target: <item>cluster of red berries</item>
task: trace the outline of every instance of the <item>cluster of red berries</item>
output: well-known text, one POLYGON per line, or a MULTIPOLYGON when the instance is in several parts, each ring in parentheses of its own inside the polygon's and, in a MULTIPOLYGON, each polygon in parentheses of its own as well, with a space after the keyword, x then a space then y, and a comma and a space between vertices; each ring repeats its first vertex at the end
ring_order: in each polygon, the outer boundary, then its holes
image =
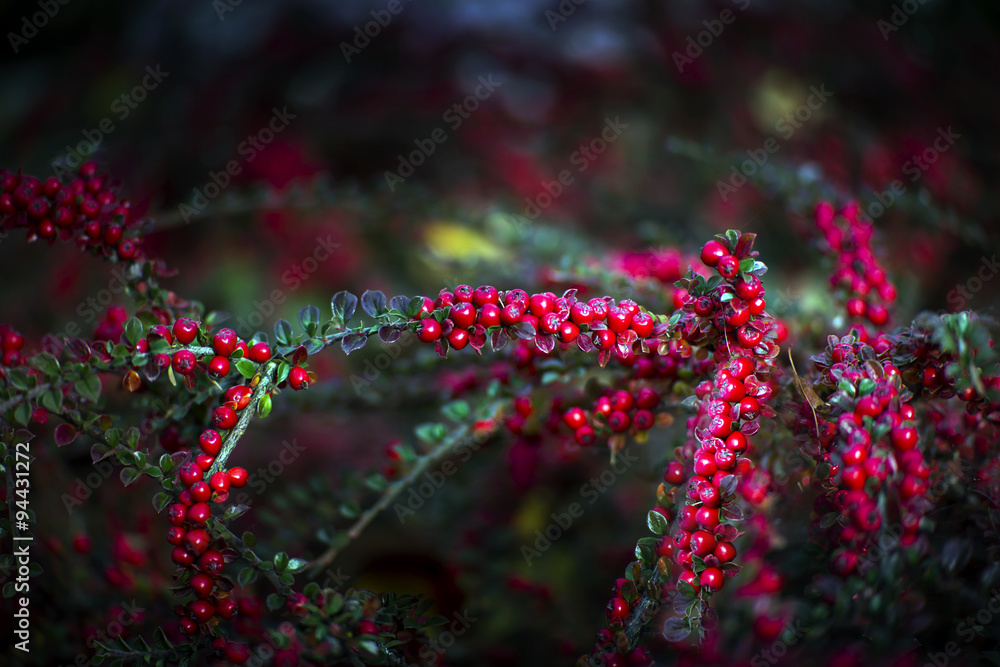
MULTIPOLYGON (((777 354, 775 322, 765 311, 764 288, 756 274, 747 272, 743 260, 754 256, 751 237, 709 241, 700 255, 705 265, 716 269, 722 281, 715 284, 689 279, 684 305, 673 317, 689 357, 694 346, 714 344, 714 380, 701 382, 696 389, 700 409, 688 423, 691 441, 682 449, 688 460, 668 462, 657 497, 659 504, 651 511, 660 514, 667 526, 676 518, 676 529, 658 541, 656 556, 681 566, 676 586, 680 592, 705 598, 724 587, 726 576, 735 574, 737 552, 733 542, 740 534, 731 522, 734 517, 730 512, 740 481, 755 469, 748 455, 751 449, 749 438, 759 430, 758 417, 775 415, 766 403, 774 391, 770 383, 773 359, 777 354), (676 515, 668 505, 680 490, 684 499, 676 515)), ((620 592, 608 602, 606 613, 611 628, 619 628, 627 623, 632 609, 620 592)), ((618 652, 609 632, 602 643, 600 635, 593 655, 605 657, 618 652)), ((662 596, 672 595, 672 587, 664 583, 662 596)))
MULTIPOLYGON (((842 374, 839 395, 849 397, 851 408, 839 414, 835 422, 819 420, 819 460, 828 466, 831 485, 827 494, 817 500, 817 513, 822 517, 832 512, 850 519, 846 524, 832 523, 826 528, 820 527, 840 548, 835 551, 831 563, 831 571, 846 577, 857 571, 859 561, 865 557, 883 525, 879 499, 881 494, 898 505, 894 512, 899 518, 901 545, 908 546, 917 540, 920 521, 929 504, 926 496, 931 470, 918 447, 919 435, 914 422, 915 412, 901 391, 899 373, 885 373, 869 367, 853 369, 842 374)), ((847 400, 830 399, 833 405, 847 404, 847 400)), ((808 428, 815 433, 814 421, 807 419, 808 428)))
POLYGON ((535 334, 535 344, 550 353, 556 342, 570 344, 575 342, 584 352, 595 348, 601 351, 614 350, 621 359, 627 357, 634 343, 651 337, 656 327, 655 318, 630 299, 615 303, 610 297, 577 300, 573 289, 559 297, 553 292, 529 294, 523 290, 515 289, 501 293, 495 287, 484 285, 474 289, 468 285, 459 285, 454 291, 442 290, 435 301, 424 297, 424 306, 418 314, 415 330, 421 342, 443 344, 457 350, 471 344, 478 351, 485 343, 487 330, 503 327, 509 330, 520 325, 528 325, 535 334))
MULTIPOLYGON (((184 489, 178 494, 177 502, 169 506, 167 516, 171 526, 167 533, 167 541, 174 547, 171 556, 174 563, 185 569, 181 577, 190 575, 186 583, 189 590, 196 598, 183 607, 178 607, 181 630, 189 635, 195 635, 215 618, 231 619, 237 610, 237 602, 232 598, 221 594, 226 591, 216 585, 226 563, 234 558, 213 547, 213 539, 205 527, 211 516, 211 502, 224 502, 228 497, 230 487, 239 488, 246 485, 248 478, 247 470, 238 467, 215 473, 206 480, 205 475, 215 461, 213 454, 202 453, 192 461, 181 464, 175 480, 184 489)), ((218 438, 218 433, 207 431, 202 435, 202 442, 206 443, 206 433, 218 438)), ((219 451, 213 446, 208 446, 210 450, 219 451)))
POLYGON ((79 247, 125 262, 142 261, 143 257, 137 238, 125 236, 136 227, 130 219, 129 201, 121 200, 112 192, 109 176, 97 174, 97 165, 93 162, 86 162, 79 167, 78 177, 66 184, 54 176, 42 181, 32 176, 0 172, 0 229, 28 228, 28 241, 42 239, 54 242, 57 238, 75 241, 79 247))
POLYGON ((634 435, 648 431, 656 422, 654 411, 660 403, 660 393, 649 387, 641 387, 633 391, 621 390, 613 391, 609 390, 595 401, 594 406, 589 412, 580 407, 571 407, 562 413, 562 420, 573 432, 576 443, 582 446, 593 445, 599 435, 628 432, 634 435))
POLYGON ((850 296, 846 304, 847 315, 853 320, 867 319, 876 329, 884 327, 890 320, 889 309, 895 301, 897 294, 894 286, 888 279, 871 248, 871 242, 874 229, 870 221, 863 221, 858 203, 854 202, 847 204, 839 213, 840 225, 834 208, 829 202, 820 202, 816 209, 816 225, 823 235, 830 252, 836 256, 836 267, 830 278, 831 286, 843 288, 850 296))
MULTIPOLYGON (((9 367, 15 367, 21 365, 22 361, 21 350, 24 344, 24 337, 6 324, 0 324, 0 346, 2 346, 2 355, 0 355, 0 366, 9 367)), ((4 371, 0 367, 0 380, 5 377, 4 371)))
MULTIPOLYGON (((262 341, 249 345, 238 337, 233 329, 223 328, 214 334, 211 339, 212 354, 199 355, 193 350, 182 347, 171 354, 161 353, 156 355, 155 360, 162 371, 170 367, 179 376, 192 378, 198 372, 205 373, 214 378, 220 379, 228 376, 233 368, 231 360, 237 349, 241 353, 238 358, 245 358, 259 365, 268 362, 273 356, 269 344, 262 341)), ((137 352, 148 352, 149 343, 155 336, 164 339, 168 345, 189 346, 197 343, 199 338, 208 336, 197 321, 182 316, 176 320, 171 327, 156 325, 150 328, 145 340, 140 340, 136 345, 137 352)), ((306 389, 313 380, 302 366, 296 365, 290 369, 287 381, 292 390, 306 389)), ((221 424, 231 422, 235 426, 235 416, 218 408, 214 419, 218 427, 224 429, 232 428, 221 424)))

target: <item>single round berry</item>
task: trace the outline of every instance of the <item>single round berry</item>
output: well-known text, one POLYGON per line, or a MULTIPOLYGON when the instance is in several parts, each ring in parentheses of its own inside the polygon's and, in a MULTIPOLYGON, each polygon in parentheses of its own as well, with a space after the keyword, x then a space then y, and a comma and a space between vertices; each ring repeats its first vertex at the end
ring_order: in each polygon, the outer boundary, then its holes
POLYGON ((570 321, 561 322, 558 332, 561 342, 566 343, 571 343, 577 340, 580 334, 579 326, 570 321))
POLYGON ((606 608, 606 612, 609 623, 622 623, 627 619, 631 610, 629 605, 624 599, 615 597, 609 601, 606 608))
POLYGON ((230 486, 230 479, 226 472, 219 471, 213 474, 209 482, 212 489, 218 493, 223 493, 228 491, 230 486))
MULTIPOLYGON (((212 490, 208 483, 202 481, 198 481, 191 485, 189 490, 193 501, 196 502, 206 502, 211 499, 212 490)), ((200 468, 198 473, 201 473, 200 468)))
POLYGON ((196 366, 197 360, 193 352, 189 350, 179 350, 172 355, 171 363, 173 371, 181 375, 188 375, 194 372, 196 366))
POLYGON ((223 377, 229 374, 230 368, 230 362, 228 358, 224 356, 219 355, 214 357, 209 364, 209 373, 215 377, 223 377))
POLYGON ((715 550, 717 543, 714 534, 703 530, 699 530, 692 534, 690 544, 690 548, 693 554, 700 557, 704 557, 710 554, 715 550))
POLYGON ((452 307, 449 316, 456 328, 463 329, 467 329, 474 325, 476 318, 476 310, 472 303, 459 303, 452 307))
POLYGON ((631 323, 633 316, 627 309, 617 306, 610 309, 608 313, 608 328, 615 333, 621 333, 628 329, 631 323))
POLYGON ((187 507, 186 520, 196 525, 204 525, 211 516, 211 507, 206 503, 197 503, 188 508, 187 507))
POLYGON ((678 461, 671 461, 666 466, 663 477, 666 483, 674 485, 679 485, 683 484, 685 480, 684 467, 682 463, 678 461))
POLYGON ((265 363, 271 359, 271 351, 269 345, 264 342, 257 342, 249 349, 248 358, 255 363, 265 363))
POLYGON ((501 309, 496 303, 488 302, 479 307, 476 319, 476 324, 488 328, 501 325, 501 309))
POLYGON ((183 345, 189 345, 196 339, 198 330, 198 323, 186 317, 175 321, 172 331, 177 342, 183 345))
POLYGON ((581 446, 588 446, 593 445, 596 440, 596 434, 593 428, 589 424, 576 429, 574 435, 575 442, 581 446))
POLYGON ((469 334, 467 330, 455 328, 451 332, 447 338, 450 346, 456 350, 460 350, 466 347, 469 342, 469 334))
POLYGON ((293 366, 290 371, 288 378, 289 386, 294 390, 301 390, 309 387, 309 376, 307 371, 300 366, 293 366))
POLYGON ((235 385, 226 390, 224 397, 224 403, 238 411, 243 410, 249 403, 251 399, 253 390, 249 386, 243 385, 235 385))
POLYGON ((209 575, 220 574, 225 564, 224 558, 220 552, 215 550, 208 550, 202 554, 198 561, 198 566, 201 571, 209 575))
POLYGON ((215 607, 205 600, 195 600, 190 603, 188 608, 196 620, 202 623, 207 623, 215 614, 215 607))
POLYGON ((639 338, 646 338, 651 335, 654 327, 654 322, 653 317, 649 314, 641 311, 632 315, 632 320, 630 326, 636 333, 639 338))
POLYGON ((192 565, 195 559, 195 555, 190 553, 184 547, 178 546, 171 551, 171 560, 176 564, 180 566, 185 567, 192 565))
POLYGON ((487 285, 482 285, 476 289, 473 295, 473 302, 477 308, 482 308, 485 304, 499 305, 499 295, 498 291, 495 287, 487 285))
POLYGON ((232 429, 237 423, 238 419, 236 411, 229 407, 225 406, 219 406, 213 413, 213 424, 217 429, 224 430, 232 429))
POLYGON ((739 272, 739 261, 735 256, 727 254, 720 258, 719 259, 716 267, 720 275, 724 278, 730 279, 735 277, 739 272))
POLYGON ((729 256, 729 250, 720 242, 714 239, 707 242, 703 247, 701 253, 701 259, 704 264, 710 267, 716 267, 720 260, 724 257, 729 256))
POLYGON ((215 584, 214 578, 202 573, 196 573, 191 578, 189 582, 189 586, 196 596, 203 599, 208 597, 212 594, 215 584))
POLYGON ((417 335, 420 341, 427 343, 435 342, 441 337, 442 329, 440 323, 433 318, 429 317, 421 320, 417 327, 417 335))
POLYGON ((214 457, 221 451, 222 439, 219 433, 211 428, 203 431, 199 438, 199 445, 204 453, 214 457))
POLYGON ((189 462, 182 465, 178 471, 178 475, 181 482, 185 487, 190 487, 196 482, 202 480, 203 474, 202 470, 193 462, 189 462))
POLYGON ((719 568, 713 567, 709 567, 702 571, 699 581, 702 587, 712 591, 718 591, 722 589, 724 585, 724 577, 723 573, 719 568))
POLYGON ((247 470, 241 467, 235 467, 228 470, 228 474, 230 485, 236 488, 242 488, 248 483, 248 474, 247 470))

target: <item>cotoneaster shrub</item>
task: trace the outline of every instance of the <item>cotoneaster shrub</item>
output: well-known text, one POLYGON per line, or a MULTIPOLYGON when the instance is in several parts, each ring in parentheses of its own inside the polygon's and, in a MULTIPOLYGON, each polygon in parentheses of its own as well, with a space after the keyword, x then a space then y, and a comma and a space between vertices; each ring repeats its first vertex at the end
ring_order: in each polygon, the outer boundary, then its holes
MULTIPOLYGON (((4 325, 0 397, 5 481, 3 566, 16 569, 12 537, 47 530, 41 511, 22 523, 27 485, 16 483, 17 443, 31 443, 31 503, 61 493, 44 477, 45 461, 86 447, 95 466, 112 464, 131 504, 151 504, 157 513, 142 549, 120 534, 102 578, 124 592, 139 589, 156 603, 141 612, 100 608, 64 624, 65 645, 32 647, 56 661, 78 653, 93 664, 449 664, 447 651, 471 625, 432 612, 433 601, 399 591, 374 591, 330 581, 331 566, 382 513, 414 513, 399 500, 455 457, 468 458, 482 445, 510 447, 512 460, 546 446, 572 475, 580 461, 629 461, 633 450, 666 439, 668 456, 656 462, 663 479, 648 488, 645 535, 617 535, 633 555, 608 572, 608 601, 593 646, 569 646, 563 662, 610 667, 668 664, 771 665, 785 659, 832 665, 936 663, 942 656, 972 665, 997 655, 996 615, 1000 465, 997 460, 1000 380, 989 319, 972 312, 918 315, 912 322, 895 322, 893 271, 880 260, 876 229, 853 202, 813 201, 809 244, 825 253, 836 328, 808 334, 814 323, 782 321, 769 313, 770 284, 752 232, 731 230, 696 247, 600 257, 553 270, 546 284, 454 284, 431 296, 334 293, 328 307, 309 306, 265 332, 241 339, 217 312, 169 291, 169 268, 143 251, 144 221, 134 220, 109 178, 88 162, 71 181, 3 172, 0 217, 4 231, 23 231, 28 241, 69 242, 121 269, 131 305, 111 307, 91 335, 28 340, 4 325), (293 394, 333 381, 312 370, 321 355, 352 354, 370 343, 397 346, 424 343, 406 354, 471 369, 473 381, 443 380, 429 361, 411 372, 424 393, 436 382, 449 382, 450 400, 426 410, 414 444, 393 443, 380 470, 360 470, 340 487, 336 521, 317 504, 303 523, 241 531, 255 510, 237 500, 252 476, 241 460, 241 438, 293 394), (109 634, 94 626, 125 615, 130 621, 109 634), (309 531, 292 542, 298 552, 282 544, 293 528, 309 531)), ((67 540, 50 534, 49 548, 67 561, 59 572, 32 567, 33 623, 56 623, 85 584, 92 540, 82 531, 67 540)), ((529 567, 582 512, 578 504, 552 516, 557 528, 519 548, 529 567)), ((505 584, 544 598, 541 584, 511 573, 505 584)), ((515 664, 556 664, 551 656, 519 655, 515 664)), ((6 582, 4 597, 18 596, 14 580, 6 582)), ((508 614, 531 614, 529 602, 508 614)), ((68 509, 81 499, 61 494, 68 509)))

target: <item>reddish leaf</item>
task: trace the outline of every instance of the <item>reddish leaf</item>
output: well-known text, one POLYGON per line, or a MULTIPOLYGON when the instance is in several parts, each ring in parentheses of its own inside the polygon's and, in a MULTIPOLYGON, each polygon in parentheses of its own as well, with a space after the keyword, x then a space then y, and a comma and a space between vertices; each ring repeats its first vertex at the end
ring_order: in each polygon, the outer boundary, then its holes
POLYGON ((73 442, 79 433, 76 428, 69 424, 64 423, 57 426, 54 432, 55 441, 58 447, 66 446, 73 442))

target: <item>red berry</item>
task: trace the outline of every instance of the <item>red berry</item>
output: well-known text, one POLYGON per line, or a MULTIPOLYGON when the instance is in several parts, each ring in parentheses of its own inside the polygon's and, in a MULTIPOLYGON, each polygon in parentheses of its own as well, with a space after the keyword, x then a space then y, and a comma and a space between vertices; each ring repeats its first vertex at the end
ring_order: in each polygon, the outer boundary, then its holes
POLYGON ((196 339, 198 330, 198 324, 187 317, 176 320, 173 326, 173 334, 178 343, 185 345, 189 345, 196 339))
POLYGON ((207 503, 197 503, 188 508, 187 507, 186 520, 197 525, 202 525, 207 522, 211 515, 211 509, 207 503))
POLYGON ((571 321, 578 325, 590 324, 592 320, 593 316, 592 310, 588 304, 579 300, 571 306, 570 317, 571 321))
POLYGON ((288 378, 289 386, 294 390, 299 390, 308 388, 309 384, 309 376, 307 371, 300 366, 295 366, 290 370, 288 378))
POLYGON ((466 347, 469 341, 469 335, 468 330, 456 328, 451 331, 447 338, 451 347, 457 350, 460 350, 466 347))
POLYGON ((643 312, 637 312, 632 316, 631 327, 641 339, 649 337, 652 333, 654 326, 654 320, 650 314, 643 312))
POLYGON ((716 267, 720 275, 725 278, 730 279, 736 276, 739 272, 739 261, 735 256, 727 254, 719 258, 716 267))
POLYGON ((229 374, 230 368, 230 362, 228 358, 223 356, 214 356, 209 365, 209 372, 215 377, 223 377, 229 374))
POLYGON ((501 323, 506 326, 511 326, 520 322, 522 317, 524 314, 524 309, 520 306, 516 304, 508 304, 503 309, 500 314, 501 323))
POLYGON ((577 444, 581 446, 590 446, 596 441, 596 435, 594 430, 590 425, 585 425, 575 430, 574 438, 577 444))
POLYGON ((499 294, 497 289, 492 286, 484 285, 477 288, 473 295, 473 302, 477 308, 481 308, 486 304, 499 305, 499 294))
POLYGON ((713 553, 714 556, 719 559, 720 562, 724 563, 732 561, 736 557, 737 553, 735 547, 729 542, 719 541, 713 553))
POLYGON ((208 622, 215 614, 215 608, 208 602, 204 600, 194 600, 189 605, 189 609, 196 620, 202 623, 208 622))
POLYGON ((221 618, 230 619, 236 614, 238 607, 238 603, 230 597, 219 600, 216 610, 216 612, 221 618))
POLYGON ((472 287, 468 285, 460 285, 455 288, 453 295, 456 303, 472 303, 474 291, 472 287))
POLYGON ((606 350, 612 348, 616 343, 616 336, 610 329, 603 329, 602 330, 594 331, 592 337, 594 345, 600 350, 606 350))
POLYGON ((540 318, 554 309, 555 299, 546 294, 534 294, 530 297, 529 304, 529 310, 535 317, 540 318))
POLYGON ((663 477, 665 482, 674 485, 678 485, 683 484, 685 480, 684 467, 682 463, 678 461, 671 461, 666 466, 663 477))
POLYGON ((700 581, 702 587, 713 591, 717 591, 722 589, 724 585, 724 576, 721 570, 715 567, 710 567, 701 572, 700 581))
POLYGON ((741 401, 745 396, 745 386, 740 380, 730 379, 724 381, 720 386, 718 391, 719 397, 724 401, 731 403, 741 401))
POLYGON ((229 481, 232 487, 241 488, 247 484, 248 480, 248 472, 243 467, 233 467, 228 472, 229 481))
POLYGON ((918 433, 916 428, 912 427, 897 427, 892 429, 891 434, 891 440, 894 448, 900 451, 908 451, 915 448, 918 440, 918 433))
POLYGON ((189 350, 179 350, 173 354, 171 363, 174 371, 179 374, 186 375, 193 373, 196 366, 197 361, 194 353, 189 350))
POLYGON ((619 411, 613 411, 608 418, 608 426, 615 432, 622 432, 628 429, 631 423, 631 419, 625 412, 619 411))
POLYGON ((238 419, 236 411, 229 407, 225 406, 219 406, 213 413, 213 424, 217 429, 224 430, 232 429, 237 423, 238 419))
POLYGON ((436 342, 441 336, 442 329, 439 322, 433 318, 428 317, 421 320, 417 327, 417 334, 420 341, 427 343, 436 342))
POLYGON ((694 532, 691 538, 690 547, 693 554, 700 557, 705 557, 714 551, 717 545, 716 539, 712 533, 702 530, 694 532))
POLYGON ((701 507, 696 510, 694 517, 696 524, 709 532, 713 531, 719 523, 720 514, 718 509, 706 507, 701 507))
POLYGON ((197 555, 204 553, 208 548, 211 539, 207 531, 203 529, 196 529, 188 531, 184 537, 183 544, 187 549, 197 555))
POLYGON ((631 323, 633 316, 629 313, 627 309, 619 307, 613 307, 608 312, 608 328, 615 333, 621 333, 628 329, 631 323))
POLYGON ((178 473, 180 481, 185 487, 189 487, 196 482, 201 480, 203 476, 202 470, 193 462, 188 462, 181 466, 178 473))
POLYGON ((216 354, 225 357, 229 357, 236 348, 239 341, 237 334, 232 329, 224 328, 217 332, 213 337, 212 347, 216 354))
POLYGON ((847 301, 846 308, 847 314, 851 317, 859 318, 864 316, 866 309, 866 305, 863 299, 858 298, 854 298, 847 301))
POLYGON ((269 345, 264 342, 256 342, 249 350, 248 359, 257 363, 265 363, 271 359, 271 351, 269 345))
MULTIPOLYGON (((764 299, 760 297, 758 297, 749 301, 748 310, 752 316, 757 316, 764 312, 766 307, 766 303, 764 299)), ((776 339, 779 343, 784 340, 784 336, 780 335, 776 339)), ((784 327, 784 323, 778 322, 779 328, 784 327)), ((787 328, 786 330, 786 336, 787 334, 787 328)))
POLYGON ((195 456, 195 462, 203 471, 207 471, 213 465, 215 458, 205 453, 195 456))
MULTIPOLYGON (((196 502, 206 502, 211 499, 212 489, 205 481, 198 481, 191 485, 189 490, 193 501, 196 502)), ((201 473, 200 468, 198 473, 201 473)))
POLYGON ((609 601, 606 608, 606 612, 609 623, 620 623, 627 619, 631 610, 629 605, 624 599, 615 597, 609 601))
POLYGON ((221 494, 229 490, 230 484, 230 479, 227 473, 221 471, 213 474, 209 482, 212 489, 221 494))
POLYGON ((566 321, 559 326, 559 334, 560 340, 564 343, 572 343, 579 337, 580 331, 578 326, 572 322, 566 321))
POLYGON ((467 329, 475 324, 476 316, 476 308, 470 303, 459 303, 452 307, 449 316, 456 328, 463 329, 467 329))
POLYGON ((186 513, 188 508, 182 503, 174 503, 168 508, 167 515, 168 521, 174 526, 180 526, 186 519, 186 513))
POLYGON ((179 546, 182 542, 184 536, 186 532, 181 526, 173 526, 168 529, 166 537, 168 543, 174 546, 179 546))
POLYGON ((605 299, 595 298, 590 300, 587 305, 590 307, 593 322, 603 321, 607 318, 609 311, 608 303, 605 299))
POLYGON ((679 576, 679 585, 681 581, 695 589, 695 591, 699 590, 701 586, 698 575, 697 575, 691 570, 686 570, 679 576))
POLYGON ((761 281, 757 276, 751 274, 744 277, 744 280, 738 282, 735 287, 737 296, 744 301, 752 301, 762 294, 763 288, 761 281))
POLYGON ((195 556, 187 551, 186 549, 180 546, 176 546, 171 552, 171 560, 176 564, 185 567, 192 565, 194 562, 195 556))
POLYGON ((496 303, 489 302, 484 304, 479 308, 476 323, 486 328, 488 328, 500 325, 501 317, 501 309, 496 303))
POLYGON ((211 595, 215 585, 215 580, 210 576, 200 573, 196 573, 191 578, 189 582, 189 586, 197 597, 204 599, 211 595))
POLYGON ((199 444, 202 450, 207 454, 213 457, 218 454, 221 449, 222 439, 219 433, 211 428, 203 431, 199 438, 199 444))
POLYGON ((252 395, 252 390, 249 386, 243 385, 234 385, 225 392, 224 399, 224 403, 228 404, 236 410, 243 410, 250 402, 252 395))
POLYGON ((722 257, 729 256, 729 251, 723 244, 718 241, 713 239, 706 243, 701 252, 701 259, 704 264, 711 267, 716 267, 722 257))
POLYGON ((573 407, 564 413, 563 420, 571 429, 576 430, 585 425, 586 425, 587 419, 585 411, 581 408, 577 407, 573 407))
POLYGON ((558 332, 561 322, 558 314, 554 312, 549 312, 540 318, 539 323, 540 332, 547 334, 553 334, 558 332))

